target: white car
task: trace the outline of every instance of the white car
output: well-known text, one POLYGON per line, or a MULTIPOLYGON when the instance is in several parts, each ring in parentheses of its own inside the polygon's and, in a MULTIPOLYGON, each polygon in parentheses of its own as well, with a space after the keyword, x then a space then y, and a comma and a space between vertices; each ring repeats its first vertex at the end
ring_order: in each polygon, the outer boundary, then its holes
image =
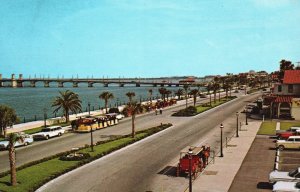
POLYGON ((47 127, 42 129, 41 132, 37 133, 36 133, 32 135, 34 139, 44 139, 48 140, 49 138, 57 136, 62 136, 60 135, 64 134, 65 130, 60 126, 50 126, 52 127, 47 127))
POLYGON ((300 192, 300 182, 291 182, 280 181, 276 182, 273 186, 273 192, 300 192))
POLYGON ((269 181, 270 183, 274 183, 278 181, 283 181, 296 182, 300 182, 300 167, 298 167, 298 168, 289 172, 285 172, 279 171, 276 170, 271 172, 269 175, 269 181))
POLYGON ((125 116, 122 114, 117 114, 116 117, 119 121, 120 120, 124 118, 125 116))
MULTIPOLYGON (((23 132, 19 132, 21 133, 17 133, 19 134, 23 137, 23 141, 19 141, 15 142, 14 147, 25 146, 29 145, 30 144, 34 142, 32 141, 34 141, 32 136, 24 133, 23 132)), ((5 141, 0 141, 0 150, 3 150, 8 149, 9 141, 7 140, 3 140, 5 141)))

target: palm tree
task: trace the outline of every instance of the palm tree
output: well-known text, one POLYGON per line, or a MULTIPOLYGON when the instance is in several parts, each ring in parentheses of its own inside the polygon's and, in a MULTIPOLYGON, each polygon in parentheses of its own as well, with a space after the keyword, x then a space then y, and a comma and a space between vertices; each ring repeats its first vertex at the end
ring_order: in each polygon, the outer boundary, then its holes
POLYGON ((196 104, 196 100, 199 93, 198 89, 194 89, 192 90, 191 90, 189 94, 193 96, 193 100, 194 106, 194 108, 196 104))
POLYGON ((212 87, 214 96, 214 103, 216 103, 216 95, 217 91, 219 88, 219 83, 215 81, 212 83, 212 87))
POLYGON ((17 141, 22 142, 23 142, 24 139, 22 135, 14 133, 10 133, 8 138, 9 142, 8 146, 9 154, 10 169, 11 179, 11 185, 14 186, 17 184, 16 171, 16 157, 15 148, 14 146, 17 141))
POLYGON ((207 94, 209 94, 210 98, 210 106, 212 106, 212 101, 210 92, 212 89, 212 83, 210 82, 208 83, 206 89, 207 87, 207 94))
POLYGON ((14 124, 18 121, 17 114, 16 116, 15 110, 9 107, 4 105, 0 105, 0 125, 1 131, 0 135, 6 137, 6 129, 8 126, 12 126, 14 124))
POLYGON ((183 95, 184 91, 183 93, 184 90, 180 88, 176 91, 174 91, 174 94, 178 96, 178 100, 181 100, 181 95, 183 95))
POLYGON ((81 112, 81 101, 79 98, 78 94, 76 94, 73 92, 69 90, 67 90, 64 92, 59 91, 60 96, 57 96, 52 104, 52 107, 58 107, 52 112, 54 113, 58 112, 61 108, 62 109, 67 122, 69 122, 69 113, 70 111, 73 113, 81 112))
POLYGON ((169 95, 173 93, 171 92, 173 91, 167 90, 166 89, 165 94, 167 98, 167 102, 169 99, 169 95))
POLYGON ((186 107, 187 109, 188 103, 188 93, 189 85, 184 85, 183 87, 185 91, 186 107))
POLYGON ((167 92, 166 88, 160 88, 159 90, 159 94, 160 93, 163 100, 165 101, 166 90, 167 92))
POLYGON ((136 114, 141 113, 143 110, 143 108, 141 104, 139 103, 134 102, 130 102, 128 105, 128 111, 130 112, 132 119, 132 138, 136 137, 135 136, 135 120, 136 114))
POLYGON ((152 97, 153 91, 154 90, 150 89, 148 91, 150 99, 150 103, 152 104, 152 97))
POLYGON ((109 92, 102 92, 99 96, 99 98, 104 100, 105 104, 106 113, 108 113, 108 109, 107 111, 108 106, 108 102, 109 100, 114 98, 114 97, 113 93, 109 92))
POLYGON ((127 92, 126 95, 129 99, 129 103, 133 103, 132 102, 133 97, 135 97, 135 93, 133 92, 127 92))

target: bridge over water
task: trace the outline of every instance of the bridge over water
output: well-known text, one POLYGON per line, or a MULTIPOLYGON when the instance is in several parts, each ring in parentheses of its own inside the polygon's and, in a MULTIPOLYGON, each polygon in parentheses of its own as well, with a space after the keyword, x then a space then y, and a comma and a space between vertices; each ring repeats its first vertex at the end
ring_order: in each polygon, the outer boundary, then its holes
POLYGON ((11 78, 2 78, 2 76, 0 73, 0 87, 4 87, 4 84, 7 83, 10 85, 5 87, 21 88, 24 87, 24 83, 29 83, 31 87, 36 87, 36 82, 42 82, 44 85, 44 87, 50 87, 50 83, 55 82, 58 87, 64 87, 64 83, 72 83, 73 87, 78 87, 78 83, 84 83, 88 85, 88 87, 93 87, 93 85, 97 83, 99 84, 103 84, 104 87, 108 87, 110 83, 111 84, 116 84, 123 88, 126 85, 135 85, 136 87, 145 86, 162 87, 166 86, 170 87, 174 86, 177 87, 186 85, 195 86, 199 86, 204 87, 208 83, 202 82, 177 81, 176 82, 169 80, 165 80, 161 78, 111 78, 107 79, 101 78, 23 78, 23 74, 19 74, 18 78, 16 78, 15 74, 11 74, 11 78))

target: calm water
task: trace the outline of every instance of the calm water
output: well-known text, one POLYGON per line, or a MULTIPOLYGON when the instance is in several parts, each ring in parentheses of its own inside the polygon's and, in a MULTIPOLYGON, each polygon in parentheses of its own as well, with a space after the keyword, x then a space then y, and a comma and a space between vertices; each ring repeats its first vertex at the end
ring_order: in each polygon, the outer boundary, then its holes
MULTIPOLYGON (((51 108, 51 104, 55 98, 55 97, 59 95, 59 91, 64 91, 68 89, 78 94, 82 102, 82 109, 84 112, 87 108, 88 101, 91 103, 91 109, 99 109, 99 107, 104 107, 104 101, 99 99, 99 95, 104 91, 108 91, 113 93, 115 98, 109 101, 110 106, 115 106, 116 102, 121 103, 128 102, 128 98, 125 94, 128 92, 136 92, 135 100, 139 101, 140 99, 145 100, 149 100, 149 95, 148 90, 151 89, 154 91, 152 97, 160 96, 158 90, 160 87, 140 87, 130 86, 120 87, 111 85, 110 87, 103 87, 103 85, 95 84, 93 88, 88 88, 86 84, 79 84, 79 88, 73 88, 71 83, 64 83, 65 88, 57 88, 57 84, 52 84, 50 88, 44 88, 42 84, 37 83, 37 87, 35 88, 26 87, 22 88, 0 88, 0 104, 8 105, 16 110, 17 115, 19 116, 21 121, 23 122, 25 117, 26 122, 34 120, 36 115, 36 119, 43 119, 44 108, 45 109, 48 117, 54 117, 53 112, 54 108, 51 108)), ((179 88, 177 87, 165 87, 173 92, 179 88)))

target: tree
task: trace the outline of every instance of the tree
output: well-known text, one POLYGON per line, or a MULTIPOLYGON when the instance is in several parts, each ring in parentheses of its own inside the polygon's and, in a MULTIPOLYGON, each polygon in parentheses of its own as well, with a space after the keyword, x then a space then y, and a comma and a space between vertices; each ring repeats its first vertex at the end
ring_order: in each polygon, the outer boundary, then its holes
POLYGON ((133 92, 127 92, 126 95, 129 99, 129 103, 132 103, 133 97, 135 97, 135 93, 133 92))
POLYGON ((143 110, 143 108, 141 104, 139 103, 134 102, 130 102, 128 105, 127 109, 130 114, 131 114, 132 120, 132 138, 136 137, 135 136, 135 120, 136 114, 138 114, 142 112, 143 110))
POLYGON ((6 130, 8 126, 11 126, 17 122, 18 122, 18 119, 14 109, 13 109, 9 107, 4 105, 0 105, 0 120, 1 136, 7 137, 6 136, 6 130))
POLYGON ((207 87, 207 94, 209 94, 210 98, 210 106, 212 106, 212 101, 210 92, 212 89, 212 83, 210 82, 208 83, 206 89, 207 87))
POLYGON ((183 87, 185 91, 186 107, 187 109, 188 103, 188 95, 189 85, 185 84, 187 85, 184 85, 183 87))
POLYGON ((160 93, 163 100, 165 101, 165 98, 167 89, 165 88, 161 88, 159 89, 159 93, 160 93))
POLYGON ((217 89, 218 91, 220 86, 219 83, 217 81, 213 81, 212 86, 214 97, 214 103, 216 103, 216 97, 217 89))
POLYGON ((114 97, 113 93, 109 92, 102 92, 99 96, 99 98, 104 100, 105 104, 106 114, 108 112, 107 107, 108 109, 108 102, 109 100, 114 98, 114 97))
POLYGON ((58 107, 52 112, 54 113, 58 112, 61 108, 63 111, 63 113, 66 119, 66 122, 69 122, 69 113, 70 111, 73 113, 81 112, 81 101, 79 98, 78 94, 76 94, 73 92, 69 90, 67 90, 64 92, 59 91, 60 96, 57 96, 52 104, 52 107, 58 107))
POLYGON ((167 98, 167 102, 169 99, 169 95, 173 93, 171 92, 173 91, 167 90, 166 89, 165 94, 167 98))
POLYGON ((181 100, 181 95, 183 95, 184 91, 184 90, 180 88, 176 91, 174 91, 174 94, 178 96, 178 100, 181 100))
POLYGON ((287 70, 293 70, 294 68, 294 64, 291 63, 293 62, 286 60, 282 59, 280 62, 280 71, 278 76, 280 81, 281 80, 282 80, 284 76, 284 71, 287 70))
POLYGON ((8 146, 9 154, 10 169, 11 179, 11 185, 14 186, 17 184, 16 171, 16 160, 15 147, 14 147, 16 142, 23 142, 24 139, 22 135, 14 133, 10 133, 8 138, 9 142, 8 146))
POLYGON ((154 90, 150 89, 148 91, 150 99, 150 103, 152 104, 152 97, 153 91, 154 90))
POLYGON ((192 89, 189 94, 193 96, 193 100, 194 108, 196 104, 196 100, 199 93, 198 89, 192 89))

